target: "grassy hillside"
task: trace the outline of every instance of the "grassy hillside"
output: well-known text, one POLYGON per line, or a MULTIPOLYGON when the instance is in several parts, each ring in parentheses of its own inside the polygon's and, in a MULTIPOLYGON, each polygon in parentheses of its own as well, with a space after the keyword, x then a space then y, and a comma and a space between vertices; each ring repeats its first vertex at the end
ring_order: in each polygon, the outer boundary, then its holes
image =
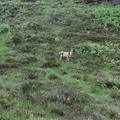
POLYGON ((73 120, 120 120, 120 6, 113 6, 101 4, 97 5, 85 5, 79 0, 35 0, 30 2, 27 0, 5 0, 0 0, 0 73, 0 120, 73 120), (74 57, 70 61, 60 60, 58 54, 60 50, 68 50, 73 47, 75 50, 74 57))

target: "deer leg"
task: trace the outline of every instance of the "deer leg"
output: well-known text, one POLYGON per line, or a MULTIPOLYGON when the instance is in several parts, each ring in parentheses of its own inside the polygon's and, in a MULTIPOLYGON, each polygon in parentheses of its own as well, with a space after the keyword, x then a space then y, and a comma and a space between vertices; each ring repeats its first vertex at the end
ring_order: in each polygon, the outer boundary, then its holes
POLYGON ((63 55, 60 55, 60 59, 61 61, 63 57, 61 56, 63 55))
POLYGON ((66 61, 69 61, 69 57, 65 58, 68 60, 66 61))

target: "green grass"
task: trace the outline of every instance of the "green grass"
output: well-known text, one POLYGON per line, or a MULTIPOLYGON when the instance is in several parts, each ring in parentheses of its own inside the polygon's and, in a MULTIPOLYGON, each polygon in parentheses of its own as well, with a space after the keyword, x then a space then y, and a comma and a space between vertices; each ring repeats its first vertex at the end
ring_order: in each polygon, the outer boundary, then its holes
POLYGON ((101 24, 106 28, 111 28, 115 27, 117 30, 117 27, 119 31, 120 25, 119 20, 120 22, 119 13, 120 15, 120 10, 119 6, 117 7, 113 7, 109 6, 105 7, 103 6, 105 5, 101 6, 97 9, 93 7, 93 12, 95 15, 96 19, 100 20, 101 24))
POLYGON ((115 96, 120 90, 120 76, 119 67, 120 59, 119 61, 120 52, 119 48, 120 34, 119 30, 120 26, 119 19, 119 15, 120 7, 101 4, 99 5, 86 5, 82 3, 76 3, 72 0, 67 1, 65 0, 57 1, 59 0, 48 0, 32 2, 28 2, 12 0, 13 1, 2 1, 0 4, 1 9, 0 30, 0 120, 65 120, 81 119, 85 120, 89 117, 94 119, 107 120, 118 120, 117 115, 120 110, 120 100, 115 96), (75 53, 74 58, 69 61, 59 60, 59 51, 64 50, 68 51, 71 47, 75 49, 75 53), (105 84, 109 81, 117 85, 109 86, 105 84), (117 114, 111 118, 112 112, 117 114), (17 65, 17 67, 11 66, 12 65, 17 65), (40 114, 44 114, 42 118, 40 114), (103 108, 105 104, 107 107, 103 108))

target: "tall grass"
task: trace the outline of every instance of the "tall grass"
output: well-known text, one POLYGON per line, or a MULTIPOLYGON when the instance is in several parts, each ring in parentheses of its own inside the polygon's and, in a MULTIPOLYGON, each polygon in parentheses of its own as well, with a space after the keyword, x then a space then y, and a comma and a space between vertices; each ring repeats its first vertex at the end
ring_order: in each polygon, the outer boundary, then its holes
POLYGON ((96 20, 100 22, 98 23, 104 26, 104 28, 116 28, 120 29, 120 6, 114 6, 116 7, 111 6, 107 5, 109 6, 101 5, 97 6, 99 7, 94 7, 93 5, 92 10, 92 11, 95 16, 96 20))

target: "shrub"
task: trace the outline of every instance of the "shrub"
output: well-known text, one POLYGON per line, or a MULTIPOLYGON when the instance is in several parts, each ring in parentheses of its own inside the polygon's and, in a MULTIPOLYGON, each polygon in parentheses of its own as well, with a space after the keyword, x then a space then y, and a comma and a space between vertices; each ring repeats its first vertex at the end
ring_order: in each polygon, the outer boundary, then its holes
POLYGON ((103 6, 98 6, 100 7, 96 9, 96 7, 93 7, 93 12, 95 16, 95 17, 99 22, 99 23, 105 27, 106 28, 113 28, 111 27, 115 28, 114 27, 119 29, 120 27, 120 21, 119 23, 120 19, 120 7, 118 6, 119 7, 105 6, 101 5, 103 6))
POLYGON ((1 24, 0 27, 0 34, 4 34, 9 32, 10 28, 9 29, 9 25, 5 24, 1 24))
POLYGON ((82 54, 80 53, 84 54, 95 55, 99 56, 103 54, 110 53, 114 52, 115 50, 114 49, 110 49, 109 47, 95 43, 90 43, 86 44, 80 47, 77 51, 78 54, 82 54))
POLYGON ((8 43, 11 41, 13 36, 10 30, 10 26, 6 24, 2 24, 1 26, 0 24, 0 36, 1 34, 0 38, 3 40, 4 44, 5 42, 8 43))

